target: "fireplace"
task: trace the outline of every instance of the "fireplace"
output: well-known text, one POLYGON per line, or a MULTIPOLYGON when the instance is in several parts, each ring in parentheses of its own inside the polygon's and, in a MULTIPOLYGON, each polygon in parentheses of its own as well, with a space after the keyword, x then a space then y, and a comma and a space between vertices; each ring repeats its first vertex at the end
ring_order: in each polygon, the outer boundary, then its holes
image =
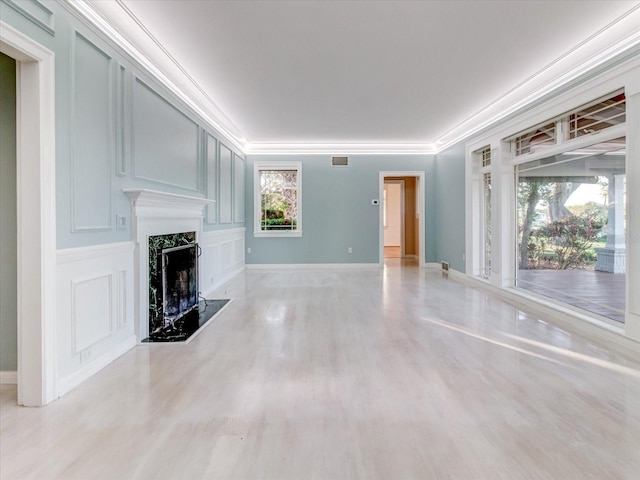
POLYGON ((219 300, 203 299, 199 291, 198 256, 201 250, 196 241, 203 235, 203 209, 205 205, 212 204, 213 200, 145 189, 124 189, 132 204, 131 233, 136 244, 135 291, 135 329, 140 343, 159 342, 189 342, 228 303, 228 299, 219 300), (163 268, 163 251, 170 268, 178 267, 175 272, 163 268))
POLYGON ((199 247, 195 242, 196 232, 185 232, 173 234, 149 236, 149 341, 179 341, 187 338, 185 330, 198 319, 198 255, 199 247))

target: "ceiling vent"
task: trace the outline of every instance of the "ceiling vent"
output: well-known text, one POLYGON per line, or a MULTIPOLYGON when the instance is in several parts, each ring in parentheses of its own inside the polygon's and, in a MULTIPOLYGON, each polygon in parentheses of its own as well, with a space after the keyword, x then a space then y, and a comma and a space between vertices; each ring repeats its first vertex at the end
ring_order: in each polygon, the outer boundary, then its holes
POLYGON ((346 156, 336 156, 332 157, 332 166, 348 166, 348 157, 346 156))

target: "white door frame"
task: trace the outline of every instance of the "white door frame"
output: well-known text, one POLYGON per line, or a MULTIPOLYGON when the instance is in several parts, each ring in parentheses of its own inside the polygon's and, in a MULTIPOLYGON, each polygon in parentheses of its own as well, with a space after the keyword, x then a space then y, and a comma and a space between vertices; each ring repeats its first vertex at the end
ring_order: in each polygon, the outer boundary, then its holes
POLYGON ((18 404, 28 406, 41 406, 56 398, 55 337, 56 301, 56 284, 55 135, 55 62, 54 53, 4 22, 0 21, 0 51, 16 60, 17 80, 17 165, 16 191, 17 209, 17 300, 18 404))
MULTIPOLYGON (((425 173, 422 171, 379 171, 379 198, 382 199, 384 194, 384 189, 385 177, 416 177, 417 182, 418 220, 418 234, 419 238, 418 259, 419 266, 426 267, 425 240, 425 218, 424 214, 425 210, 425 173)), ((380 204, 379 213, 379 265, 384 267, 384 232, 383 209, 380 204)))

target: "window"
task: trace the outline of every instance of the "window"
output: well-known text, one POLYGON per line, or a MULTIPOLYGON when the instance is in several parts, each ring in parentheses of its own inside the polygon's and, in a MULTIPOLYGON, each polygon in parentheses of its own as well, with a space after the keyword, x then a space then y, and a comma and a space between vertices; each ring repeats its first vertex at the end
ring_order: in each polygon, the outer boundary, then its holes
POLYGON ((569 126, 568 131, 570 139, 594 133, 619 124, 626 122, 626 100, 624 92, 618 92, 604 99, 598 100, 590 104, 584 106, 569 115, 568 122, 569 126))
POLYGON ((515 156, 534 153, 548 147, 583 136, 593 134, 626 122, 626 98, 623 90, 619 90, 566 113, 555 119, 549 120, 543 124, 530 128, 514 137, 511 140, 515 156))
POLYGON ((254 237, 296 237, 302 235, 301 219, 302 215, 301 194, 301 162, 276 163, 256 162, 254 168, 254 237))
POLYGON ((481 213, 481 227, 482 235, 480 239, 481 244, 480 247, 481 256, 480 265, 480 275, 484 278, 489 278, 491 273, 491 148, 489 145, 474 152, 479 166, 479 172, 482 177, 482 183, 481 202, 482 208, 481 213))
POLYGON ((536 127, 516 137, 513 141, 515 148, 515 156, 532 153, 543 146, 552 145, 556 143, 556 122, 551 122, 539 127, 536 127))
POLYGON ((626 161, 625 138, 621 137, 521 164, 516 167, 517 183, 518 252, 516 282, 517 286, 608 318, 623 324, 625 311, 626 179, 626 161))

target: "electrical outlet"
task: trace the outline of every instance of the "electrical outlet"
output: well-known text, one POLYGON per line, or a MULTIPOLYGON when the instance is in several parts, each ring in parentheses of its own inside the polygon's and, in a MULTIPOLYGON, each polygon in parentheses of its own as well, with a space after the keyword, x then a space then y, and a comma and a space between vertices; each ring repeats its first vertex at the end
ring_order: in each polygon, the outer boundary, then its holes
POLYGON ((351 254, 353 250, 352 251, 352 247, 348 247, 348 253, 351 254))
POLYGON ((88 360, 91 356, 91 350, 87 349, 80 352, 80 362, 84 362, 88 360))
POLYGON ((127 225, 127 218, 126 216, 116 215, 116 227, 118 230, 122 230, 126 229, 127 225))
POLYGON ((247 254, 251 254, 252 253, 252 249, 253 248, 249 247, 247 249, 247 254))

